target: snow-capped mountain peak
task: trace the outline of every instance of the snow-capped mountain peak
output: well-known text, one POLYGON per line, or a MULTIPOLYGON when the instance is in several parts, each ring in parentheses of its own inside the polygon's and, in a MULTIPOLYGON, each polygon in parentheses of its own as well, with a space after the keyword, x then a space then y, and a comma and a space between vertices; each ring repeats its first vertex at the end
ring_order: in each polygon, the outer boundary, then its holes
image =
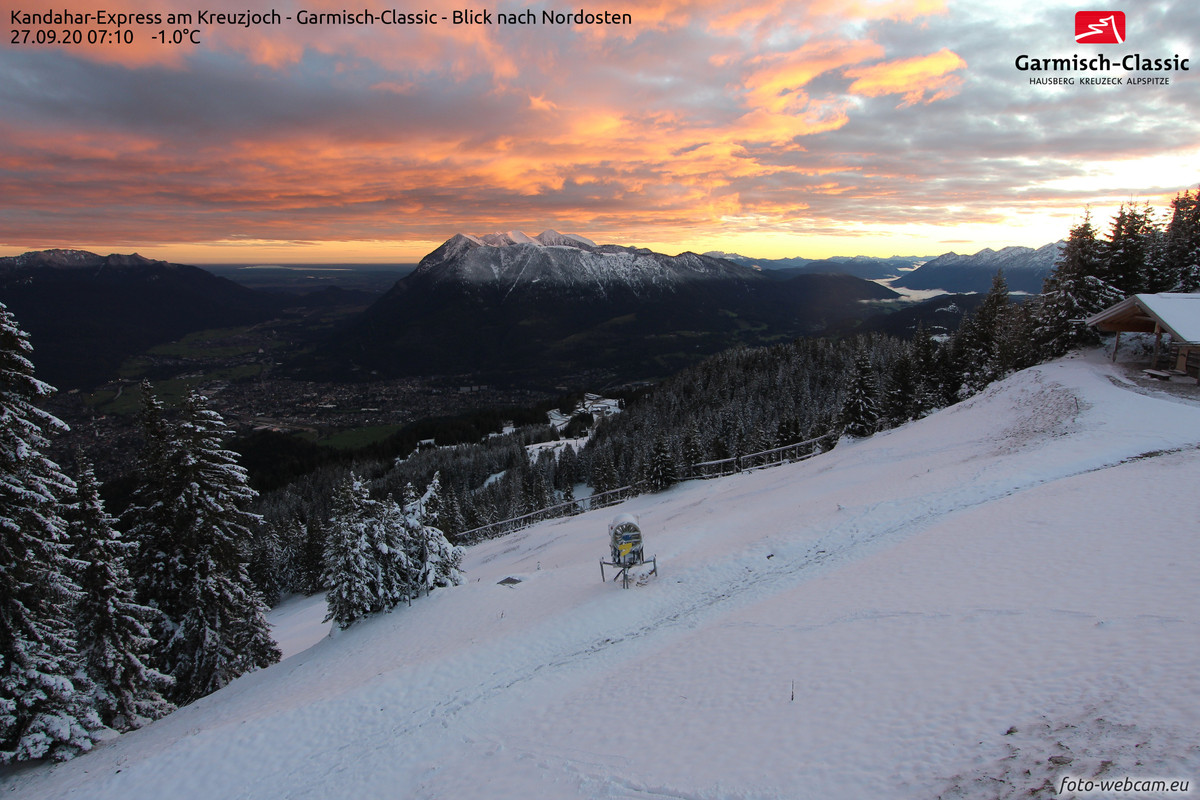
POLYGON ((430 280, 436 284, 452 281, 473 285, 499 285, 506 293, 519 286, 569 287, 577 293, 604 295, 613 287, 620 286, 641 293, 649 289, 670 291, 681 283, 716 279, 740 282, 762 280, 754 270, 722 260, 690 253, 670 256, 645 249, 608 244, 600 245, 582 236, 547 230, 535 237, 513 230, 482 235, 456 234, 422 260, 413 277, 414 281, 430 280))
POLYGON ((562 234, 551 229, 548 229, 537 236, 536 240, 542 244, 548 246, 556 246, 583 247, 589 249, 599 247, 594 241, 576 234, 562 234))
POLYGON ((493 247, 509 247, 522 245, 570 247, 576 248, 593 249, 599 246, 594 241, 576 234, 563 234, 550 228, 535 236, 531 236, 519 230, 514 230, 477 235, 459 233, 453 238, 461 237, 478 244, 493 247))

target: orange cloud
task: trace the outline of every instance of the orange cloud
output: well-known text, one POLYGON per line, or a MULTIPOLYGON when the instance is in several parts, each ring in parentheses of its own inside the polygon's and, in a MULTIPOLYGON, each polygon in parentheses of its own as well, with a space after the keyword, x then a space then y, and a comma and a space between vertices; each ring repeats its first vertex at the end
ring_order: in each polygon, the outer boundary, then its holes
MULTIPOLYGON (((655 241, 661 231, 752 230, 834 224, 837 215, 875 218, 897 207, 909 214, 928 203, 910 202, 922 182, 910 159, 896 156, 861 123, 887 103, 861 104, 855 97, 899 96, 902 107, 937 101, 957 89, 965 61, 950 50, 902 59, 917 49, 873 39, 875 21, 887 19, 890 27, 945 10, 941 0, 662 0, 608 0, 602 10, 633 13, 635 24, 624 28, 459 26, 400 30, 374 26, 283 26, 273 29, 212 28, 198 49, 129 51, 137 69, 91 68, 95 80, 60 93, 30 92, 19 112, 0 122, 0 195, 16 199, 0 218, 0 242, 22 236, 66 245, 81 241, 182 242, 429 241, 435 231, 566 224, 586 234, 619 233, 622 240, 655 241)), ((305 0, 309 11, 343 11, 343 0, 305 0)), ((116 49, 109 54, 65 53, 66 58, 120 59, 116 49)), ((128 9, 157 10, 150 0, 129 0, 128 9)), ((296 13, 297 4, 280 0, 280 14, 296 13)))
POLYGON ((808 44, 794 51, 753 59, 758 66, 744 79, 748 102, 754 108, 776 113, 792 110, 802 110, 807 103, 807 96, 800 90, 819 75, 870 59, 877 58, 884 54, 883 48, 873 41, 825 41, 808 44))
POLYGON ((961 83, 961 78, 953 73, 967 66, 966 62, 954 52, 944 48, 936 53, 863 67, 844 70, 846 76, 855 79, 849 88, 850 93, 868 97, 876 97, 894 94, 903 94, 903 107, 922 102, 930 103, 943 98, 954 92, 961 83))

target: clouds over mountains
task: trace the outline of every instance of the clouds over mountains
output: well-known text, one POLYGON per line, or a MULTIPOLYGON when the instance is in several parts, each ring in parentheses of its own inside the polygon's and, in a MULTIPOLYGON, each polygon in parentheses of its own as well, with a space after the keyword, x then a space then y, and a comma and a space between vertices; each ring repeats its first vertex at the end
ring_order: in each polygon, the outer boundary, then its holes
MULTIPOLYGON (((719 226, 725 235, 904 236, 951 224, 969 238, 993 226, 1037 221, 1048 207, 1076 214, 1082 204, 1177 191, 1196 182, 1177 167, 1194 148, 1200 93, 1188 75, 1159 90, 1085 91, 1030 86, 1011 66, 1017 53, 1073 51, 1070 6, 897 0, 857 3, 670 0, 654 5, 616 0, 603 10, 633 14, 631 26, 279 26, 204 30, 201 46, 166 47, 154 42, 109 49, 6 47, 0 57, 8 81, 0 88, 0 191, 17 201, 0 211, 0 245, 25 246, 90 242, 137 243, 370 240, 411 245, 415 254, 459 227, 565 225, 652 244, 692 242, 719 226), (1145 157, 1155 165, 1122 172, 1145 157)), ((1200 15, 1193 3, 1159 1, 1130 12, 1130 41, 1148 51, 1194 52, 1200 15)), ((342 9, 324 0, 304 5, 311 11, 342 9)), ((521 11, 527 6, 500 1, 493 11, 521 11)), ((295 2, 277 8, 294 16, 295 2)))

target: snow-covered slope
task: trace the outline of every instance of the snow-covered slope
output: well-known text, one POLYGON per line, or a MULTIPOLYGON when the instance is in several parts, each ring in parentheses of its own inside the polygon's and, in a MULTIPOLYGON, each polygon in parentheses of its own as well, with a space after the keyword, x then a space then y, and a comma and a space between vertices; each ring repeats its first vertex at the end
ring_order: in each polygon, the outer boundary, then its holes
MULTIPOLYGON (((1169 778, 1200 780, 1200 593, 1195 488, 1200 481, 1200 403, 1136 392, 1098 356, 1065 360, 1022 372, 955 408, 799 464, 718 481, 690 483, 613 508, 545 524, 471 548, 465 563, 469 582, 328 637, 158 722, 64 765, 28 768, 3 779, 6 797, 135 800, 156 798, 817 798, 1050 797, 1061 776, 1169 778), (638 513, 661 574, 630 590, 599 582, 608 519, 618 512, 638 513)), ((293 650, 305 647, 302 621, 320 599, 287 607, 280 623, 293 650)))
POLYGON ((402 279, 367 309, 332 332, 327 343, 306 357, 313 373, 357 379, 368 371, 384 376, 472 375, 472 382, 534 386, 619 384, 663 377, 718 351, 829 331, 873 312, 863 301, 899 297, 888 288, 844 275, 809 275, 776 282, 751 268, 688 252, 672 256, 640 248, 595 244, 580 237, 547 231, 535 237, 512 231, 479 236, 456 234, 422 259, 416 271, 402 279))

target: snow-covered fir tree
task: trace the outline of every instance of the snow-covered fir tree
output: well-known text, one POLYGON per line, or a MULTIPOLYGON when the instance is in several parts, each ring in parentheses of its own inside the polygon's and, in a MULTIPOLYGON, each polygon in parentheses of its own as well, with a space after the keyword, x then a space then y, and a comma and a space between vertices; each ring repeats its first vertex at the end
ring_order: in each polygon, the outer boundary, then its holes
POLYGON ((1090 214, 1086 214, 1084 220, 1073 228, 1059 259, 1045 282, 1035 315, 1035 336, 1043 357, 1054 358, 1073 348, 1098 343, 1098 334, 1083 322, 1086 318, 1121 300, 1123 295, 1098 276, 1105 271, 1102 248, 1090 219, 1090 214))
POLYGON ((87 681, 77 673, 77 657, 70 613, 80 593, 70 574, 79 566, 69 560, 64 506, 73 491, 73 483, 45 454, 49 432, 67 427, 37 404, 54 390, 34 377, 29 339, 6 306, 0 303, 0 763, 46 758, 63 760, 90 749, 103 726, 89 700, 87 681))
POLYGON ((205 398, 192 391, 184 399, 176 425, 161 425, 167 440, 151 446, 161 450, 162 472, 143 477, 153 485, 141 494, 146 504, 135 510, 139 540, 159 549, 138 560, 152 570, 140 600, 157 609, 167 620, 159 629, 153 665, 176 681, 168 697, 180 706, 217 690, 245 672, 274 663, 280 657, 265 620, 266 606, 247 572, 248 549, 259 518, 243 509, 256 494, 248 485, 246 472, 236 462, 236 455, 220 446, 227 429, 220 415, 208 408, 205 398))
POLYGON ((341 629, 370 614, 391 609, 437 587, 456 585, 462 582, 460 567, 463 550, 452 545, 432 522, 442 507, 439 478, 436 474, 424 494, 419 496, 409 487, 401 504, 390 497, 382 502, 371 500, 365 481, 352 473, 337 490, 327 537, 324 580, 327 585, 328 620, 333 620, 341 629))
POLYGON ((880 418, 878 399, 878 386, 873 368, 866 354, 860 352, 855 358, 853 374, 841 413, 841 422, 843 433, 848 436, 858 438, 869 436, 875 433, 878 429, 880 418))
POLYGON ((697 464, 705 462, 705 454, 701 444, 701 436, 694 422, 688 426, 682 442, 682 460, 686 473, 691 474, 697 464))
POLYGON ((410 602, 417 593, 417 588, 414 568, 410 560, 411 544, 411 535, 404 511, 390 494, 382 503, 373 504, 374 511, 371 515, 370 537, 380 576, 375 610, 388 610, 403 602, 410 602))
POLYGON ((414 582, 418 590, 427 593, 436 588, 458 585, 464 581, 460 568, 464 552, 462 548, 452 545, 441 531, 430 523, 434 516, 429 512, 440 504, 440 479, 436 474, 424 494, 407 502, 403 508, 409 533, 409 562, 415 578, 414 582))
POLYGON ((340 628, 345 628, 378 608, 381 603, 379 588, 381 581, 378 553, 374 545, 376 521, 368 509, 371 503, 367 489, 361 478, 352 473, 335 492, 331 518, 327 529, 322 582, 328 587, 326 595, 328 612, 325 621, 333 620, 340 628))
POLYGON ((93 685, 91 695, 94 706, 105 724, 119 730, 130 730, 170 712, 175 707, 161 696, 173 681, 147 665, 153 644, 147 624, 157 616, 155 610, 135 602, 132 583, 126 565, 134 545, 122 539, 100 499, 91 465, 79 457, 76 501, 71 514, 70 535, 74 558, 82 565, 79 574, 80 596, 75 612, 79 659, 93 685))
POLYGON ((281 532, 276 524, 265 522, 256 527, 255 534, 247 546, 247 559, 248 571, 252 582, 264 602, 269 608, 277 605, 289 584, 289 555, 281 532))
POLYGON ((122 517, 121 524, 127 539, 136 545, 129 568, 138 599, 162 612, 151 626, 150 633, 157 642, 164 642, 173 634, 174 622, 165 612, 182 580, 179 572, 183 565, 176 555, 178 550, 172 518, 172 503, 180 488, 168 480, 169 455, 173 446, 172 433, 161 402, 155 394, 149 381, 141 381, 141 408, 139 416, 142 444, 135 470, 136 483, 131 500, 122 517))
POLYGON ((883 415, 891 425, 900 425, 918 416, 918 399, 919 393, 918 380, 914 370, 912 359, 906 352, 895 359, 887 376, 886 389, 883 400, 883 415))
POLYGON ((296 582, 293 586, 294 590, 309 595, 322 591, 326 585, 323 579, 325 550, 327 545, 327 527, 325 521, 314 515, 301 525, 297 520, 297 532, 302 535, 302 546, 297 549, 295 567, 296 582))
POLYGON ((922 418, 941 405, 940 390, 938 378, 938 345, 922 324, 918 324, 910 345, 912 367, 915 383, 912 406, 913 419, 922 418))
POLYGON ((651 491, 662 491, 677 483, 677 472, 675 458, 666 436, 660 434, 655 441, 650 460, 646 478, 651 491))

